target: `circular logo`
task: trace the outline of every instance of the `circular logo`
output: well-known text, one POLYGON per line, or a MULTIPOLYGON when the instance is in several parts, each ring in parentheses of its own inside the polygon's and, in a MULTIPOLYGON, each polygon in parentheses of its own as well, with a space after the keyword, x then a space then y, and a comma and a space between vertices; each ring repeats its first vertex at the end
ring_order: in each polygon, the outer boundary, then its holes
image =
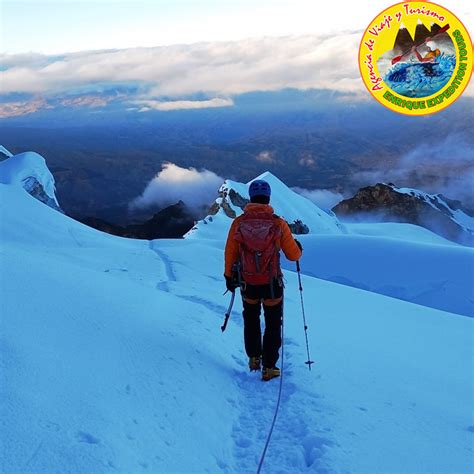
POLYGON ((466 29, 459 19, 448 10, 434 3, 412 1, 393 5, 382 12, 370 23, 363 36, 359 50, 359 68, 366 87, 376 100, 393 111, 409 115, 424 115, 437 112, 451 105, 462 93, 468 84, 472 73, 473 54, 471 40, 466 29))

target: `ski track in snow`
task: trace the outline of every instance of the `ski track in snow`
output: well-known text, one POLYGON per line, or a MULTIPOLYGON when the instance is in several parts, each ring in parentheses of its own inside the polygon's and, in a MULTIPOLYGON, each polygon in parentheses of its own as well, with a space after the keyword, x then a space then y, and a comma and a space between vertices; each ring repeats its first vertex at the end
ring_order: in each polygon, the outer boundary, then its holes
MULTIPOLYGON (((294 472, 296 465, 299 471, 308 471, 324 474, 330 473, 323 460, 327 447, 333 446, 334 442, 328 438, 314 433, 317 423, 314 415, 321 411, 319 407, 319 396, 315 394, 306 394, 306 405, 302 410, 301 403, 293 397, 297 390, 296 385, 291 381, 293 369, 291 348, 300 346, 287 336, 284 341, 285 351, 282 397, 278 416, 262 469, 263 472, 294 472), (292 419, 292 424, 286 424, 284 420, 292 419)), ((240 408, 240 414, 233 424, 231 436, 234 442, 234 472, 256 472, 273 419, 278 395, 279 379, 264 383, 260 379, 260 373, 249 372, 245 353, 242 348, 241 354, 233 356, 236 366, 233 371, 237 389, 234 395, 229 395, 226 400, 232 407, 240 408)), ((158 250, 150 241, 150 249, 156 253, 163 263, 167 279, 157 283, 156 288, 163 291, 170 292, 169 283, 178 281, 171 258, 162 250, 158 250)), ((201 305, 213 313, 223 315, 227 308, 204 298, 193 295, 180 295, 173 291, 174 296, 201 305)), ((233 322, 243 327, 242 318, 232 310, 233 322)))

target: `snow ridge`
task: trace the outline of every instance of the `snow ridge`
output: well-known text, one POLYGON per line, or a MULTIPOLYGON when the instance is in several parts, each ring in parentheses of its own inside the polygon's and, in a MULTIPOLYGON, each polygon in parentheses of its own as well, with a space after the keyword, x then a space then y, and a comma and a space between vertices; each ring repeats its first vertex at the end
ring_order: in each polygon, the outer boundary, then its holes
POLYGON ((42 190, 57 208, 59 208, 59 204, 55 195, 55 182, 52 174, 47 166, 44 158, 40 155, 34 152, 26 152, 15 155, 11 155, 8 159, 0 162, 0 183, 9 185, 20 186, 24 188, 27 192, 31 193, 39 184, 42 190))
POLYGON ((449 217, 454 222, 461 227, 467 232, 474 233, 474 216, 470 215, 461 208, 460 209, 460 203, 447 199, 442 194, 432 194, 421 191, 417 189, 404 187, 400 188, 390 185, 395 191, 401 194, 406 194, 417 197, 428 204, 434 209, 441 212, 449 217), (454 208, 451 206, 458 204, 459 207, 454 208))
MULTIPOLYGON (((347 234, 347 229, 337 218, 334 213, 328 213, 324 211, 308 199, 292 190, 270 172, 265 172, 254 179, 262 179, 268 182, 273 190, 270 203, 276 214, 282 217, 289 223, 299 220, 309 227, 309 234, 347 234)), ((245 184, 227 179, 219 190, 219 196, 210 210, 210 214, 205 218, 197 222, 193 228, 186 234, 184 238, 223 238, 227 232, 230 225, 230 220, 242 214, 245 204, 249 201, 248 188, 252 180, 245 184)))

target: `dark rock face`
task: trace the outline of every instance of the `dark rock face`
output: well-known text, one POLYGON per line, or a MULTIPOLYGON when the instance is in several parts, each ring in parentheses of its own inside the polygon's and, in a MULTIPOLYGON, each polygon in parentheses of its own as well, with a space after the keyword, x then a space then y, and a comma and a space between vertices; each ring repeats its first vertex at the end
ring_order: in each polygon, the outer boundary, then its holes
POLYGON ((208 211, 208 215, 216 215, 221 207, 226 215, 233 219, 236 217, 236 212, 232 209, 231 204, 242 209, 242 211, 249 202, 249 199, 245 198, 232 189, 228 190, 223 186, 219 191, 220 201, 214 202, 208 211))
POLYGON ((74 218, 77 220, 90 227, 94 228, 103 232, 117 236, 126 237, 131 237, 127 235, 126 228, 116 225, 110 223, 102 219, 94 217, 85 217, 83 218, 74 218))
POLYGON ((229 197, 233 205, 239 207, 243 210, 248 203, 250 202, 249 199, 243 197, 234 190, 230 188, 229 193, 229 197))
POLYGON ((145 222, 140 224, 135 224, 124 227, 111 224, 101 219, 88 217, 76 219, 83 223, 97 229, 117 236, 140 239, 151 240, 159 238, 180 238, 193 227, 194 220, 185 204, 181 200, 178 203, 163 209, 156 213, 152 218, 145 222))
POLYGON ((157 213, 149 220, 142 224, 138 225, 130 225, 126 228, 138 238, 151 240, 157 238, 180 238, 193 227, 194 220, 185 204, 181 200, 178 203, 167 207, 161 210, 157 213))
POLYGON ((55 200, 46 193, 43 186, 37 179, 33 177, 29 177, 22 182, 23 186, 26 191, 35 198, 50 207, 64 214, 64 212, 57 204, 55 200))
POLYGON ((462 226, 454 220, 453 212, 459 209, 469 215, 468 211, 462 207, 460 202, 447 199, 440 195, 418 194, 414 192, 408 193, 398 192, 395 185, 379 183, 374 186, 363 187, 351 198, 342 201, 332 209, 338 217, 356 221, 373 220, 380 222, 403 222, 422 226, 450 240, 466 245, 474 246, 474 235, 473 231, 462 226))

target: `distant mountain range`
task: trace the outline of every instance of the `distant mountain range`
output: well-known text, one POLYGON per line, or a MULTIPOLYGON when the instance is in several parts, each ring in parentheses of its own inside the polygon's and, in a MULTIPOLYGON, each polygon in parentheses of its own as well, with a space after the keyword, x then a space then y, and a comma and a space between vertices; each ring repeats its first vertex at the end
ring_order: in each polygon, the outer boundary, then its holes
MULTIPOLYGON (((423 227, 449 240, 469 246, 474 246, 474 212, 464 207, 461 202, 447 198, 441 194, 430 194, 416 189, 398 187, 391 183, 382 183, 362 188, 351 198, 343 200, 330 211, 324 211, 307 199, 288 188, 286 184, 271 173, 267 172, 258 177, 269 181, 272 187, 272 204, 291 226, 294 233, 343 233, 347 231, 338 218, 348 222, 399 222, 413 224, 423 227)), ((229 225, 229 221, 241 213, 248 202, 248 185, 230 180, 226 180, 219 190, 219 195, 214 203, 210 206, 207 217, 196 222, 193 214, 182 200, 157 212, 151 218, 138 223, 121 226, 96 217, 75 217, 81 222, 102 231, 118 236, 150 240, 158 238, 180 238, 186 235, 221 232, 227 232, 229 225)), ((41 156, 32 152, 14 156, 5 147, 0 147, 0 152, 6 157, 3 161, 3 174, 21 182, 23 187, 33 196, 53 208, 63 212, 56 199, 54 179, 41 156), (49 184, 46 190, 41 183, 46 179, 49 184), (33 171, 26 175, 24 169, 33 171)))
POLYGON ((462 178, 472 164, 452 157, 442 162, 434 157, 432 163, 423 163, 424 169, 405 176, 402 180, 393 175, 402 165, 403 157, 421 146, 427 162, 432 148, 438 146, 451 136, 469 150, 474 144, 472 129, 474 125, 474 99, 464 97, 442 113, 417 119, 396 114, 371 101, 354 101, 316 90, 302 91, 286 90, 275 92, 247 93, 234 98, 234 106, 225 108, 164 112, 154 111, 130 116, 123 110, 105 110, 98 115, 82 109, 76 111, 46 110, 34 115, 2 121, 0 142, 14 153, 33 149, 46 157, 56 180, 57 193, 63 209, 70 215, 99 218, 120 226, 125 226, 151 218, 159 209, 152 209, 147 216, 129 212, 129 203, 140 195, 165 162, 172 162, 179 166, 210 170, 222 177, 245 183, 266 170, 284 178, 286 184, 308 189, 324 189, 350 196, 361 187, 386 179, 401 185, 450 195, 449 191, 438 186, 439 181, 445 182, 451 172, 462 178), (366 176, 371 172, 379 173, 378 177, 366 176))

